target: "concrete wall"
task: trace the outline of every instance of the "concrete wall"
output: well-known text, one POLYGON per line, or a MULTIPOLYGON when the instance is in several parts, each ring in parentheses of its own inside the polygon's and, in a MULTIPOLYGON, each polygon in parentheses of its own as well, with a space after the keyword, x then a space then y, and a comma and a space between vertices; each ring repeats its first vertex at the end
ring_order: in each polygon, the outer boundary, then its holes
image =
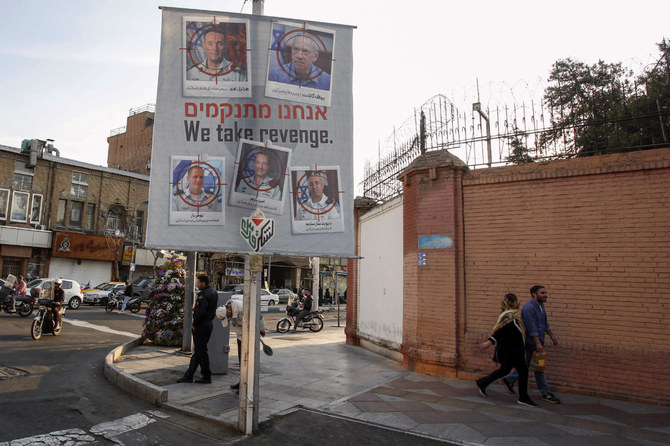
POLYGON ((402 341, 403 306, 403 244, 403 228, 402 224, 403 214, 402 199, 398 198, 378 207, 361 217, 360 224, 361 246, 360 275, 368 279, 360 283, 359 320, 359 335, 379 344, 398 350, 402 341))

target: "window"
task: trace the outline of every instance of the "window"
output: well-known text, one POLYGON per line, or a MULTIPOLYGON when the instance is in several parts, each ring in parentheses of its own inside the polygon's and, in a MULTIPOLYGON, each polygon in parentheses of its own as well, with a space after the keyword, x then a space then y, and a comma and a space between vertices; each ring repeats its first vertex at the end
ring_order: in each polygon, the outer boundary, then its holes
POLYGON ((66 204, 66 200, 62 199, 59 199, 58 204, 57 218, 56 225, 57 227, 64 228, 65 226, 66 204))
POLYGON ((86 217, 85 230, 88 231, 94 231, 95 215, 95 205, 93 204, 88 204, 87 206, 86 217))
POLYGON ((112 208, 109 212, 107 217, 107 221, 105 226, 105 230, 114 231, 121 228, 121 215, 120 211, 116 208, 112 208))
POLYGON ((138 210, 136 212, 137 236, 137 238, 140 239, 142 238, 142 234, 144 222, 144 211, 138 210))
POLYGON ((81 229, 82 227, 83 211, 83 207, 84 203, 72 201, 70 207, 69 229, 81 229))
POLYGON ((13 188, 20 190, 32 190, 32 185, 33 178, 32 176, 19 173, 14 173, 13 182, 13 188))
POLYGON ((70 196, 74 198, 85 200, 87 196, 88 182, 88 175, 83 173, 73 172, 72 175, 72 180, 70 196))

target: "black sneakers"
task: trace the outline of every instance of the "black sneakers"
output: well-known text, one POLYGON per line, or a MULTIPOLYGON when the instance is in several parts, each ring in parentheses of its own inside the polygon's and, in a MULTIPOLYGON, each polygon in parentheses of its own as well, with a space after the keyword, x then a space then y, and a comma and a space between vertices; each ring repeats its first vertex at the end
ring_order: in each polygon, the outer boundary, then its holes
POLYGON ((537 407, 538 405, 529 398, 521 398, 517 401, 517 405, 518 404, 531 407, 537 407))
POLYGON ((211 378, 206 377, 202 377, 202 378, 195 381, 193 382, 200 384, 209 384, 213 381, 211 381, 211 378))
POLYGON ((239 381, 238 383, 235 384, 230 386, 231 389, 236 390, 234 389, 239 389, 240 385, 239 381))
POLYGON ((560 400, 554 396, 550 391, 548 394, 542 395, 542 399, 553 404, 559 404, 560 402, 560 400))
POLYGON ((193 382, 193 378, 191 377, 185 377, 185 376, 180 378, 175 382, 180 383, 191 383, 193 382))
POLYGON ((510 382, 507 378, 502 378, 502 382, 505 387, 510 394, 515 394, 514 388, 514 384, 510 382))

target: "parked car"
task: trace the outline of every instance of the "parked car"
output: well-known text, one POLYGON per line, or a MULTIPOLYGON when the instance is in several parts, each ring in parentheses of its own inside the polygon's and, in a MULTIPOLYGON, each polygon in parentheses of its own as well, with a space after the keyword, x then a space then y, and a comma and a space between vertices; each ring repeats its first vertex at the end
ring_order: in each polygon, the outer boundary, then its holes
POLYGON ((109 282, 109 283, 102 285, 102 287, 95 291, 86 292, 83 298, 83 302, 89 305, 95 305, 99 304, 105 307, 108 302, 109 297, 112 292, 119 292, 123 293, 125 289, 125 283, 121 282, 109 282))
POLYGON ((276 294, 278 297, 278 303, 284 303, 288 304, 290 300, 291 301, 297 297, 297 294, 288 289, 282 288, 284 289, 273 289, 270 291, 272 294, 276 294))
POLYGON ((150 292, 154 284, 155 277, 144 277, 139 279, 138 279, 133 282, 133 295, 140 297, 141 301, 144 302, 148 301, 150 292))
MULTIPOLYGON (((83 297, 83 291, 81 285, 76 281, 69 279, 62 279, 62 288, 65 293, 65 299, 64 304, 68 305, 70 309, 77 309, 81 305, 83 297)), ((57 279, 55 278, 43 278, 41 279, 34 279, 27 284, 27 289, 31 296, 37 298, 41 295, 48 295, 51 299, 51 291, 53 284, 57 279)))
MULTIPOLYGON (((115 285, 120 284, 124 284, 124 282, 112 281, 107 281, 109 282, 104 282, 99 284, 92 288, 84 288, 83 291, 84 295, 90 292, 97 291, 110 284, 114 284, 115 285)), ((86 302, 86 300, 83 301, 86 302)))
POLYGON ((244 285, 242 284, 232 284, 224 287, 221 291, 224 292, 231 292, 235 294, 240 293, 242 293, 244 289, 244 285))
MULTIPOLYGON (((261 305, 266 305, 270 306, 275 305, 278 301, 278 296, 272 293, 266 289, 261 289, 261 305)), ((243 300, 243 294, 233 294, 230 299, 243 300)))

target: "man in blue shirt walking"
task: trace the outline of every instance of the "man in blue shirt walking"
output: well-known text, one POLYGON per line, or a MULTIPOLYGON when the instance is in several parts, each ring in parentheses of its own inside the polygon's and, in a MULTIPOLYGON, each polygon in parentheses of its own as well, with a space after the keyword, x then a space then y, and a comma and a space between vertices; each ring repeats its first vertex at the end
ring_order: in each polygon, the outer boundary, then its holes
MULTIPOLYGON (((551 338, 554 346, 558 346, 558 340, 553 334, 549 325, 544 305, 547 299, 548 295, 546 288, 540 285, 535 285, 530 290, 531 300, 525 304, 522 310, 522 319, 525 326, 526 337, 525 344, 526 364, 529 365, 534 351, 544 352, 545 333, 551 338)), ((542 399, 553 404, 557 404, 561 401, 553 395, 549 390, 544 372, 535 371, 535 378, 537 386, 542 395, 542 399)), ((514 393, 513 388, 518 375, 515 371, 507 378, 503 378, 503 382, 505 386, 510 393, 514 393)))

